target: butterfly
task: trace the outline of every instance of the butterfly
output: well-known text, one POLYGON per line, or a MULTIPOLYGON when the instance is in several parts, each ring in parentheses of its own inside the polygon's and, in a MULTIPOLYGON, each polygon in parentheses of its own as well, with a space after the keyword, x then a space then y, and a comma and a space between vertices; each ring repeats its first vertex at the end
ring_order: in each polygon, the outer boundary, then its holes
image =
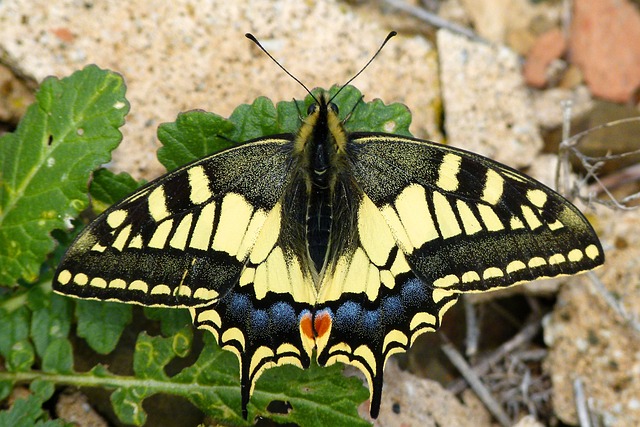
POLYGON ((347 132, 333 96, 308 92, 314 99, 296 133, 264 136, 195 161, 154 180, 105 211, 79 234, 58 266, 52 286, 56 292, 80 298, 121 301, 149 306, 188 307, 195 326, 211 331, 221 347, 236 354, 239 360, 243 417, 258 378, 267 369, 288 363, 306 369, 314 355, 321 367, 343 362, 362 370, 370 388, 370 415, 377 418, 381 402, 384 365, 391 355, 407 351, 419 335, 439 328, 443 315, 464 292, 482 292, 540 278, 573 274, 592 269, 605 262, 602 247, 590 224, 576 207, 551 189, 512 168, 464 150, 405 136, 376 132, 347 132))

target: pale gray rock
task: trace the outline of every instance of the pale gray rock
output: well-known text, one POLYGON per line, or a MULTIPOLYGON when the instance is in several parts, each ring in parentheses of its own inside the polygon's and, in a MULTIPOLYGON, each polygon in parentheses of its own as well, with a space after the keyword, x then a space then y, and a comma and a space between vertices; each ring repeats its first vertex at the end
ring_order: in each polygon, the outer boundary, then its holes
POLYGON ((437 43, 440 56, 441 80, 445 117, 445 125, 448 141, 452 145, 470 150, 515 167, 527 167, 542 147, 542 143, 532 107, 532 102, 530 94, 524 83, 518 56, 506 47, 492 46, 457 35, 445 30, 439 30, 437 43))

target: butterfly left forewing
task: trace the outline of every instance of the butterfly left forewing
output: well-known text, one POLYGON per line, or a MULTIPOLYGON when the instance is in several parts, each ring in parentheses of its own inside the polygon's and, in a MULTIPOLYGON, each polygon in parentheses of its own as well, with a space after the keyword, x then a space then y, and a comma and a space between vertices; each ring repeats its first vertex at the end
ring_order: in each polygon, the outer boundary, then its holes
POLYGON ((54 291, 82 298, 130 302, 145 305, 188 307, 210 304, 225 294, 239 278, 246 256, 264 223, 265 213, 273 208, 287 183, 289 170, 282 151, 291 140, 271 138, 246 144, 200 160, 157 179, 110 208, 83 230, 68 250, 59 266, 53 281, 54 291))

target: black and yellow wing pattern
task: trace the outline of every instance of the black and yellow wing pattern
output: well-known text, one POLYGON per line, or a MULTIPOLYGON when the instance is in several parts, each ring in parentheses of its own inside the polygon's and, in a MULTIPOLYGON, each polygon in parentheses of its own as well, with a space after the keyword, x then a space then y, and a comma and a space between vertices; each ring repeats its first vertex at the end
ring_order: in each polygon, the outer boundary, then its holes
POLYGON ((504 165, 472 153, 423 140, 385 133, 347 133, 328 94, 316 97, 297 133, 263 137, 196 161, 157 179, 110 208, 82 231, 63 258, 54 278, 54 291, 81 298, 118 301, 145 305, 189 308, 195 325, 212 332, 222 347, 235 353, 239 359, 243 416, 247 417, 247 406, 256 381, 264 370, 285 363, 307 368, 315 351, 320 366, 341 362, 357 366, 369 381, 372 417, 378 416, 384 366, 390 355, 406 351, 420 334, 439 328, 443 315, 462 293, 486 291, 540 278, 579 273, 603 264, 605 258, 599 240, 586 219, 571 203, 540 183, 504 165))

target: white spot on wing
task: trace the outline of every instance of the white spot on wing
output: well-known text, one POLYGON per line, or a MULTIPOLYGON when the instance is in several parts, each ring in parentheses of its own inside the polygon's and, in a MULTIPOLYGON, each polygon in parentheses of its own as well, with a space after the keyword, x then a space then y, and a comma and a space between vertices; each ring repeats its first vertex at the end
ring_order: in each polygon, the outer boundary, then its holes
POLYGON ((149 212, 152 218, 156 221, 160 221, 170 215, 166 203, 166 198, 164 190, 164 187, 161 185, 156 188, 150 193, 147 201, 148 205, 149 212))
POLYGON ((201 166, 195 166, 188 169, 188 179, 190 187, 190 198, 191 202, 197 205, 204 203, 213 196, 209 187, 210 183, 203 167, 201 166))
POLYGON ((452 153, 447 153, 440 164, 438 174, 438 178, 436 183, 443 191, 455 191, 458 189, 459 183, 457 176, 459 172, 462 158, 460 156, 452 153))
POLYGON ((497 203, 502 196, 504 183, 504 179, 495 171, 491 169, 487 169, 486 174, 485 181, 485 185, 483 189, 483 193, 481 198, 486 202, 493 205, 497 203))

